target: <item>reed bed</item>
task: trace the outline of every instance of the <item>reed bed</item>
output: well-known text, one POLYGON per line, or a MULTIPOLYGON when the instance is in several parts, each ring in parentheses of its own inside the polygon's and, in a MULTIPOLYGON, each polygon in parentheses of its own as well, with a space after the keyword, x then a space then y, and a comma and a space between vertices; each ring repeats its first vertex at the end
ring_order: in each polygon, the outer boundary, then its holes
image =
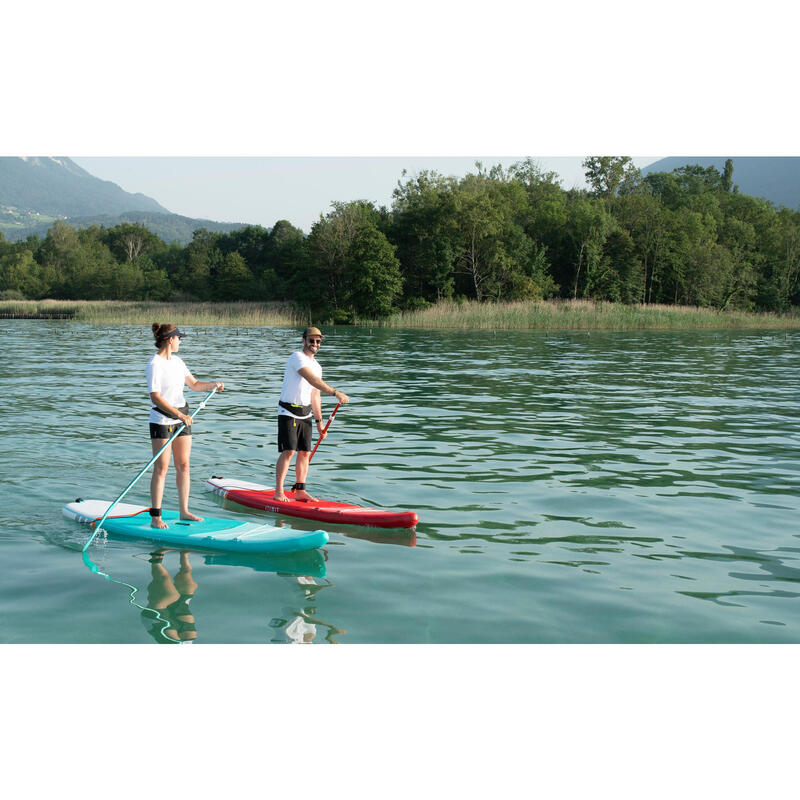
MULTIPOLYGON (((649 305, 628 305, 580 300, 549 300, 489 303, 444 301, 422 310, 398 313, 384 320, 360 320, 359 324, 366 327, 464 329, 471 330, 536 329, 559 330, 714 329, 723 328, 746 329, 800 329, 800 314, 751 313, 679 306, 649 305)), ((218 303, 111 301, 24 301, 0 301, 0 318, 65 319, 99 324, 140 325, 169 321, 180 325, 301 326, 314 322, 324 325, 325 319, 312 320, 289 304, 245 302, 218 303)))
POLYGON ((607 330, 664 329, 715 329, 720 328, 749 329, 770 328, 787 329, 800 328, 800 314, 753 313, 680 306, 652 305, 629 305, 581 300, 549 300, 489 303, 444 301, 425 309, 397 314, 383 321, 370 323, 374 326, 420 328, 488 329, 607 330))
POLYGON ((60 301, 47 299, 39 301, 0 301, 0 318, 59 319, 70 319, 87 323, 146 325, 156 322, 172 322, 183 325, 293 326, 308 324, 308 318, 289 305, 276 303, 237 302, 223 303, 124 301, 60 301))

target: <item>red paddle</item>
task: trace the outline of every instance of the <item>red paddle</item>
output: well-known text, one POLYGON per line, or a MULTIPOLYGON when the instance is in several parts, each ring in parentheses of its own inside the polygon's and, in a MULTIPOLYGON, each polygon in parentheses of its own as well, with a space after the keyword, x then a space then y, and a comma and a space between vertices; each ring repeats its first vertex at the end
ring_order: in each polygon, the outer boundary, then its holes
MULTIPOLYGON (((341 403, 337 403, 336 407, 333 410, 326 424, 323 429, 322 433, 325 434, 330 426, 341 403)), ((312 451, 309 457, 309 464, 320 443, 323 440, 321 436, 317 441, 315 446, 312 451)))

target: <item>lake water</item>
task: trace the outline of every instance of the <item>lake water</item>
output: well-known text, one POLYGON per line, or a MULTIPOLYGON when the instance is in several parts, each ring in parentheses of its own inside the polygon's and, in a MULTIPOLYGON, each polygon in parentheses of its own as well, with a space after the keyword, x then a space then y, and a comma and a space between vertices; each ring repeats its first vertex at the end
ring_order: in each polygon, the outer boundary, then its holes
MULTIPOLYGON (((89 553, 110 580, 88 571, 80 552, 90 530, 61 516, 61 506, 77 497, 113 500, 150 458, 145 364, 154 351, 148 326, 102 326, 59 321, 1 321, 3 462, 0 516, 0 643, 152 643, 160 639, 142 605, 189 594, 197 643, 718 643, 800 642, 800 507, 799 334, 776 332, 489 332, 329 329, 319 356, 326 380, 350 395, 313 460, 308 487, 320 497, 419 512, 416 533, 330 526, 326 549, 284 561, 168 551, 161 567, 150 564, 148 543, 97 538, 89 553)), ((196 417, 192 458, 192 509, 200 514, 300 522, 227 504, 202 489, 210 474, 272 484, 276 454, 275 405, 286 359, 300 340, 296 329, 191 327, 179 353, 198 379, 221 378, 227 385, 196 417)), ((147 475, 124 500, 149 505, 147 475)), ((163 505, 176 507, 172 468, 163 505)), ((204 395, 187 392, 192 409, 204 395)))

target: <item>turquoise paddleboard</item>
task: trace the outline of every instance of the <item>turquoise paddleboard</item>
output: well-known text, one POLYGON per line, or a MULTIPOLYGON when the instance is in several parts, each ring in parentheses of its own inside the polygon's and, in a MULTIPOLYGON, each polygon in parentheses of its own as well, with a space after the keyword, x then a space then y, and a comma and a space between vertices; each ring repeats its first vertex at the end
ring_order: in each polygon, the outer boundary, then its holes
MULTIPOLYGON (((295 553, 320 548, 328 542, 328 534, 321 530, 309 531, 297 530, 290 527, 277 527, 259 522, 206 517, 201 522, 180 520, 178 512, 163 510, 162 517, 169 527, 165 529, 152 528, 148 507, 121 503, 114 506, 112 513, 103 524, 103 529, 112 535, 141 540, 149 540, 185 549, 197 548, 242 553, 295 553)), ((84 523, 92 524, 100 520, 110 505, 108 501, 79 499, 62 507, 65 517, 84 523)))

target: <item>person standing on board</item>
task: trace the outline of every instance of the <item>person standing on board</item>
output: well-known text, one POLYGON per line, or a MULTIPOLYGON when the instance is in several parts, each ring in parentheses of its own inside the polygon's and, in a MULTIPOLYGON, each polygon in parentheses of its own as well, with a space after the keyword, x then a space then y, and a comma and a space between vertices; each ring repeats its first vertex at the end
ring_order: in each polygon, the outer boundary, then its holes
POLYGON ((199 521, 203 520, 189 511, 191 432, 192 419, 183 392, 184 385, 196 391, 209 391, 216 387, 221 392, 224 388, 224 383, 217 381, 204 382, 196 380, 177 353, 184 335, 175 325, 153 323, 152 329, 158 351, 149 362, 146 369, 148 388, 152 405, 150 413, 150 434, 153 455, 159 451, 181 423, 187 425, 155 462, 150 488, 151 508, 151 524, 153 528, 164 529, 168 527, 162 519, 161 505, 171 452, 174 461, 179 502, 180 519, 199 521))
POLYGON ((287 362, 278 408, 278 446, 279 456, 276 469, 276 484, 274 499, 278 501, 288 501, 284 491, 284 484, 292 458, 296 455, 295 469, 294 500, 316 501, 306 490, 306 480, 310 458, 312 435, 312 414, 320 440, 326 436, 322 426, 320 392, 335 397, 339 403, 349 403, 349 397, 322 380, 322 367, 315 359, 322 342, 323 335, 317 327, 307 327, 302 335, 303 349, 292 353, 287 362))

